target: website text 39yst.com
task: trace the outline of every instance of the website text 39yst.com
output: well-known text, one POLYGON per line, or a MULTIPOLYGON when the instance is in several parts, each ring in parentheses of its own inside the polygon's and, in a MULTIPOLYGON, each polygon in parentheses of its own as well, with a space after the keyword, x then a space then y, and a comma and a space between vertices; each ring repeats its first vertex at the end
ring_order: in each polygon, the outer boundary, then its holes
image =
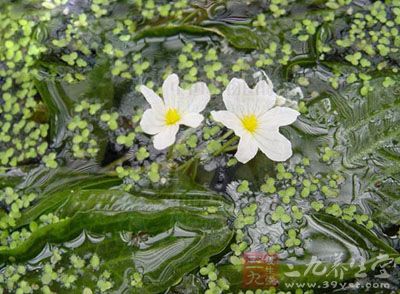
POLYGON ((356 289, 390 289, 390 284, 383 282, 380 283, 376 282, 375 283, 369 282, 361 284, 362 283, 356 282, 353 283, 349 282, 348 282, 325 281, 321 283, 307 283, 285 282, 284 284, 286 288, 291 289, 295 289, 299 288, 304 289, 356 289))

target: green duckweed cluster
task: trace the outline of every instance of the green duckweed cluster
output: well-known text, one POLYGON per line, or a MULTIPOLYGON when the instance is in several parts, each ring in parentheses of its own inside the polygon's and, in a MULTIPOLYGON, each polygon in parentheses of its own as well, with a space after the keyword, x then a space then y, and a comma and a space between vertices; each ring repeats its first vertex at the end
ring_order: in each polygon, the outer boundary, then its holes
POLYGON ((249 246, 249 236, 259 238, 259 243, 264 245, 269 253, 281 253, 286 250, 293 253, 293 248, 301 248, 304 240, 302 233, 306 228, 305 216, 313 212, 324 212, 335 217, 361 225, 368 229, 372 229, 374 224, 369 215, 362 212, 362 208, 355 204, 344 204, 341 200, 337 199, 341 193, 341 188, 345 183, 345 179, 341 173, 319 174, 311 174, 311 168, 312 164, 308 158, 292 160, 290 165, 279 163, 275 165, 276 177, 266 176, 265 181, 260 187, 259 192, 252 190, 257 187, 249 187, 249 182, 245 180, 238 183, 233 183, 233 188, 228 191, 241 208, 236 218, 234 225, 236 230, 236 243, 231 245, 233 254, 229 260, 234 264, 242 264, 241 255, 249 246), (268 236, 260 234, 252 235, 251 228, 257 228, 261 231, 266 224, 281 227, 283 235, 268 236), (307 204, 303 203, 306 198, 307 204))
POLYGON ((71 140, 67 140, 72 143, 71 149, 75 158, 96 157, 98 150, 96 139, 90 136, 94 131, 94 126, 88 120, 84 120, 86 116, 90 118, 94 117, 96 113, 101 109, 101 105, 96 103, 92 104, 86 101, 83 101, 74 108, 75 115, 72 117, 67 126, 68 131, 70 131, 70 136, 71 140))
MULTIPOLYGON (((342 48, 352 48, 355 52, 344 57, 355 66, 359 64, 363 67, 371 67, 371 56, 377 56, 382 57, 377 60, 381 60, 388 55, 398 52, 398 48, 400 44, 400 40, 398 34, 398 26, 400 25, 399 10, 399 3, 393 3, 393 6, 386 6, 382 1, 376 1, 368 7, 370 14, 356 13, 352 16, 348 32, 343 38, 336 40, 336 44, 342 48)), ((386 67, 382 64, 381 66, 386 67)))
POLYGON ((204 276, 207 278, 208 282, 208 288, 204 293, 210 294, 221 293, 224 291, 228 291, 230 287, 229 288, 229 283, 226 279, 222 278, 218 278, 218 271, 213 263, 208 263, 207 266, 200 268, 200 275, 204 276))
POLYGON ((9 265, 4 268, 0 274, 0 282, 5 286, 4 290, 14 293, 32 293, 37 291, 48 294, 57 292, 61 289, 68 291, 74 289, 76 283, 83 273, 83 271, 91 271, 97 280, 95 288, 91 289, 87 287, 83 289, 83 293, 105 293, 112 288, 111 274, 107 271, 101 271, 100 268, 102 261, 96 253, 80 256, 73 254, 68 258, 65 254, 65 248, 53 247, 48 258, 43 263, 37 273, 40 277, 39 282, 32 282, 31 269, 28 269, 24 264, 9 265), (67 258, 69 263, 66 268, 63 261, 67 258))
POLYGON ((62 220, 52 213, 42 214, 37 222, 33 221, 28 224, 30 225, 17 229, 15 227, 20 227, 19 220, 21 218, 23 211, 30 207, 35 202, 38 197, 37 193, 25 193, 11 187, 6 187, 0 190, 0 201, 4 208, 0 215, 0 249, 13 249, 18 247, 23 242, 31 236, 31 234, 39 228, 51 224, 56 223, 62 220))
POLYGON ((49 126, 46 122, 40 119, 40 113, 43 111, 42 104, 37 98, 37 91, 34 85, 34 76, 37 69, 34 67, 35 63, 47 49, 42 43, 35 38, 35 33, 33 30, 35 23, 31 18, 23 19, 9 7, 0 11, 0 38, 2 41, 0 53, 0 61, 1 65, 0 70, 0 115, 1 119, 0 126, 0 152, 1 164, 4 166, 16 166, 23 163, 36 162, 46 153, 48 145, 47 138, 49 126))
MULTIPOLYGON (((23 241, 30 236, 30 231, 24 228, 20 231, 13 231, 13 229, 16 225, 18 220, 21 216, 22 211, 28 207, 36 199, 37 195, 33 193, 27 194, 18 193, 18 191, 16 191, 11 187, 7 187, 4 189, 0 190, 0 202, 6 206, 7 211, 6 213, 2 212, 0 215, 0 226, 1 230, 0 239, 0 247, 4 248, 5 247, 16 248, 19 242, 23 241)), ((35 225, 31 226, 34 227, 35 225)))

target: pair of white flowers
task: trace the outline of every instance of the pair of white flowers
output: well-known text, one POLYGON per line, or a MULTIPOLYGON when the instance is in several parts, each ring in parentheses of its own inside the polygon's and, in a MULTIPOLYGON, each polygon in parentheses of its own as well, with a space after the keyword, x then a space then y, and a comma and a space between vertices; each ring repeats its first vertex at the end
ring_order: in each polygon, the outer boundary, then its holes
MULTIPOLYGON (((289 125, 297 119, 300 113, 290 108, 275 106, 278 95, 273 91, 273 87, 270 81, 259 81, 254 89, 250 89, 245 81, 241 79, 233 78, 223 93, 223 99, 226 110, 210 112, 214 120, 221 123, 233 131, 240 139, 235 156, 239 162, 245 163, 254 157, 259 149, 270 159, 276 161, 286 161, 292 154, 291 142, 279 133, 279 127, 289 125)), ((200 113, 204 110, 210 99, 210 93, 205 83, 201 82, 196 83, 189 89, 185 90, 179 87, 179 77, 175 74, 171 74, 164 82, 162 87, 163 99, 146 86, 141 86, 140 90, 152 108, 144 112, 140 125, 144 132, 154 136, 154 147, 160 151, 174 144, 180 125, 196 128, 200 125, 204 118, 200 113)))

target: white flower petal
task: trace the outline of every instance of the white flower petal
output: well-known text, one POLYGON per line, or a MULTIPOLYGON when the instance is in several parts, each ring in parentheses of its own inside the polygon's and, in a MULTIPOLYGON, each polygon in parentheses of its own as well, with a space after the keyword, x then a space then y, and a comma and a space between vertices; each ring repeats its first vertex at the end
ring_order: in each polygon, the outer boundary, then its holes
POLYGON ((182 118, 180 122, 179 123, 193 128, 197 128, 200 125, 204 118, 203 115, 196 113, 186 113, 182 118))
POLYGON ((149 109, 144 112, 144 113, 140 122, 140 125, 143 131, 144 132, 151 135, 154 135, 162 131, 165 127, 165 120, 163 120, 162 112, 161 114, 153 109, 149 109))
POLYGON ((251 135, 247 134, 244 134, 240 139, 238 147, 235 156, 239 162, 244 163, 246 163, 253 158, 254 158, 257 153, 258 149, 257 143, 254 140, 251 135))
POLYGON ((161 132, 154 136, 153 140, 154 146, 156 149, 161 150, 166 148, 170 146, 174 143, 176 139, 176 135, 179 129, 179 125, 175 124, 177 125, 166 126, 161 132))
POLYGON ((163 108, 164 110, 164 104, 162 100, 154 91, 147 87, 143 85, 140 88, 141 93, 142 93, 147 101, 151 106, 154 109, 158 111, 162 111, 163 108))
POLYGON ((244 112, 245 100, 243 97, 248 94, 250 90, 246 82, 242 79, 233 78, 229 83, 223 93, 223 100, 227 110, 236 114, 237 115, 242 116, 244 112))
POLYGON ((292 156, 292 149, 291 142, 278 132, 278 129, 271 128, 265 129, 255 134, 254 138, 258 146, 263 153, 269 158, 274 161, 284 161, 292 156))
POLYGON ((178 102, 178 98, 183 96, 182 95, 182 90, 179 86, 179 77, 175 74, 170 74, 164 82, 162 86, 162 89, 164 101, 165 105, 169 108, 177 108, 179 104, 178 102))
POLYGON ((273 90, 272 86, 264 80, 258 82, 254 89, 256 93, 257 96, 264 97, 263 102, 265 108, 269 109, 273 107, 275 103, 277 95, 273 90))
POLYGON ((268 85, 266 81, 259 81, 254 89, 250 89, 247 84, 243 79, 239 79, 233 78, 228 85, 226 89, 223 93, 223 100, 227 109, 240 117, 250 114, 254 114, 258 116, 263 114, 271 108, 275 104, 276 96, 272 88, 268 85))
POLYGON ((191 88, 187 90, 182 90, 181 93, 184 97, 179 97, 179 103, 178 107, 183 110, 189 112, 200 112, 204 110, 208 103, 210 99, 210 93, 208 88, 206 84, 202 82, 194 83, 191 88), (185 101, 185 105, 180 106, 183 99, 185 101))
POLYGON ((263 124, 271 126, 284 126, 292 124, 297 118, 300 114, 299 112, 290 108, 286 107, 274 107, 265 113, 260 119, 263 123, 263 124))
POLYGON ((239 118, 233 113, 229 111, 211 111, 211 114, 214 120, 221 123, 228 128, 234 131, 236 135, 241 136, 245 134, 245 131, 239 118))

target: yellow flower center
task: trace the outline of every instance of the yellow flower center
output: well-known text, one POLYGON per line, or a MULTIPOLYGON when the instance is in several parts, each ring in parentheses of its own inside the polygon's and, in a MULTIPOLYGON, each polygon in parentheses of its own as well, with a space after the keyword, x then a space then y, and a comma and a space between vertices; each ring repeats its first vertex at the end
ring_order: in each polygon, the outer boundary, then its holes
POLYGON ((166 113, 165 117, 165 121, 167 125, 173 125, 177 123, 181 118, 181 116, 177 110, 178 109, 173 108, 169 108, 167 112, 166 113))
POLYGON ((249 115, 247 115, 242 118, 241 121, 244 128, 251 133, 254 133, 258 127, 258 122, 257 117, 253 114, 249 115))

